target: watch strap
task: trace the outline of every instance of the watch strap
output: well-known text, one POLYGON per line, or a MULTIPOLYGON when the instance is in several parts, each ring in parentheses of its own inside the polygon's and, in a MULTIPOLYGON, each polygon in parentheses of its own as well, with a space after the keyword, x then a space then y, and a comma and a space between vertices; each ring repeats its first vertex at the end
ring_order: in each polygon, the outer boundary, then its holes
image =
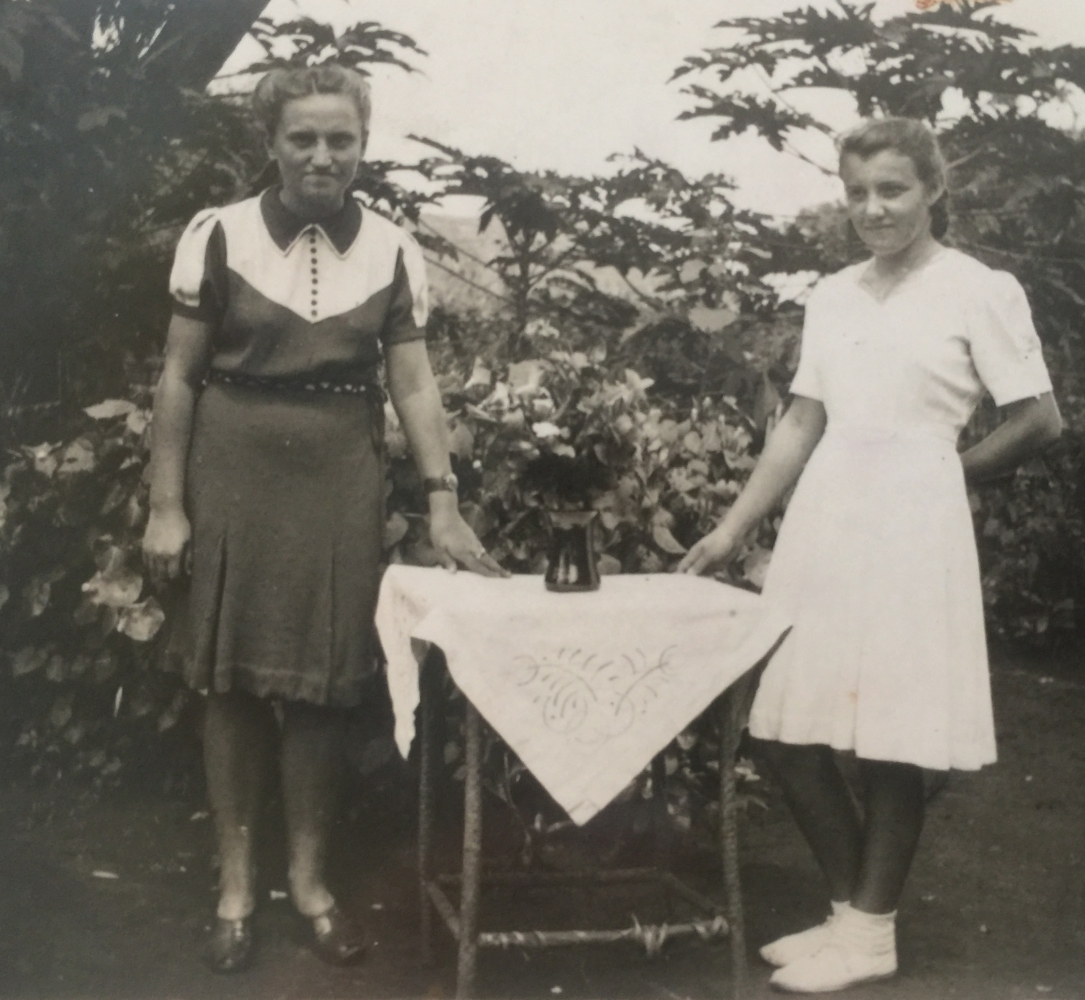
POLYGON ((439 477, 425 477, 422 482, 423 489, 426 494, 439 491, 457 492, 458 481, 454 474, 449 474, 439 477))

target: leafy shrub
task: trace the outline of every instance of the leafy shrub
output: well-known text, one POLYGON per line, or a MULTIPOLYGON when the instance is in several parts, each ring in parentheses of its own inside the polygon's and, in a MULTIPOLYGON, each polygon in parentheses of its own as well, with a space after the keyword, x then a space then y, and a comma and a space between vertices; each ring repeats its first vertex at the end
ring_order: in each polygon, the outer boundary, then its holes
MULTIPOLYGON (((593 470, 586 501, 596 511, 602 572, 664 572, 718 519, 740 491, 780 404, 773 383, 784 383, 792 366, 797 326, 783 317, 770 328, 731 331, 761 352, 730 347, 732 369, 720 368, 738 395, 692 396, 688 389, 661 394, 655 381, 626 366, 633 356, 654 371, 660 357, 677 357, 632 339, 626 350, 569 351, 558 333, 533 339, 534 356, 520 362, 490 361, 481 352, 499 319, 461 316, 443 322, 432 348, 450 422, 454 467, 461 481, 463 513, 498 560, 516 572, 542 572, 547 544, 548 481, 527 474, 558 461, 578 461, 593 470)), ((173 730, 190 700, 179 679, 159 668, 165 611, 142 573, 140 542, 145 521, 150 389, 138 387, 130 400, 110 400, 81 414, 61 440, 13 450, 0 478, 0 647, 9 668, 0 673, 9 730, 18 757, 44 776, 82 772, 98 783, 116 781, 123 767, 139 762, 173 730)), ((1079 448, 1074 437, 1050 457, 973 496, 989 625, 994 635, 1045 641, 1076 628, 1081 612, 1079 448)), ((388 560, 433 565, 422 495, 402 430, 389 404, 387 415, 388 507, 385 542, 388 560)), ((693 728, 672 754, 671 811, 679 826, 712 807, 714 778, 708 765, 715 740, 711 720, 693 728)), ((734 584, 758 588, 763 579, 777 523, 765 523, 725 577, 734 584)), ((647 794, 647 773, 629 795, 647 794)))
POLYGON ((997 638, 1045 647, 1079 640, 1085 610, 1085 551, 1082 546, 1085 533, 1081 504, 1081 440, 1072 431, 1052 452, 1029 463, 1009 479, 995 487, 979 490, 973 497, 974 518, 981 561, 985 614, 989 631, 997 638))
POLYGON ((88 409, 66 440, 18 449, 4 468, 0 488, 0 553, 3 557, 0 585, 0 631, 10 668, 3 682, 7 697, 20 708, 15 749, 29 756, 34 773, 45 769, 55 774, 86 771, 99 782, 116 774, 142 731, 165 733, 176 725, 187 699, 175 680, 154 670, 155 642, 166 616, 142 574, 139 546, 147 505, 144 477, 150 409, 128 400, 110 400, 88 409))
MULTIPOLYGON (((142 569, 140 542, 147 514, 146 482, 150 392, 144 386, 129 400, 110 400, 81 413, 63 440, 18 448, 4 467, 0 495, 0 642, 8 659, 11 702, 20 706, 16 742, 38 765, 51 760, 59 771, 86 770, 107 778, 121 765, 117 742, 172 729, 185 705, 186 693, 176 678, 157 669, 165 612, 142 569)), ((542 458, 589 460, 599 473, 589 501, 598 512, 603 571, 649 572, 667 569, 735 496, 753 463, 751 449, 756 429, 729 397, 686 410, 647 395, 653 383, 617 363, 610 366, 601 350, 591 356, 559 349, 491 372, 478 365, 461 374, 462 359, 437 347, 442 384, 450 417, 455 466, 463 484, 463 513, 499 559, 514 571, 542 571, 546 541, 546 482, 531 487, 524 471, 542 458)), ((388 406, 389 513, 385 541, 390 560, 433 564, 416 473, 393 410, 388 406)), ((740 566, 751 582, 758 582, 767 553, 754 541, 740 566)))
MULTIPOLYGON (((599 472, 588 503, 599 512, 599 547, 603 572, 659 572, 672 566, 690 542, 708 528, 736 496, 755 461, 751 453, 756 429, 732 398, 708 399, 688 409, 648 396, 653 383, 631 369, 613 368, 600 350, 592 356, 558 349, 543 356, 509 364, 495 372, 476 364, 467 378, 445 377, 446 400, 451 421, 455 468, 463 486, 465 516, 498 559, 515 572, 542 572, 546 543, 545 509, 553 504, 552 491, 530 474, 544 459, 579 461, 599 472)), ((424 534, 424 517, 410 504, 417 499, 416 476, 393 411, 388 407, 388 433, 394 513, 389 528, 393 560, 432 564, 435 560, 424 534)), ((748 579, 758 582, 766 554, 755 539, 740 563, 748 579)))

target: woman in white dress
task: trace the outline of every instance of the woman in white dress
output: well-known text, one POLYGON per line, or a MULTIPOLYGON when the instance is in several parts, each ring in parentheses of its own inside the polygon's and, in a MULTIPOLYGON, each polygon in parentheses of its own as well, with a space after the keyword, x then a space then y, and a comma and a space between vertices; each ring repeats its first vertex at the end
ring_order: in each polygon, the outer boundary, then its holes
POLYGON ((977 769, 996 757, 978 562, 965 486, 1003 473, 1060 435, 1061 421, 1024 292, 1015 279, 939 242, 947 227, 945 165, 932 132, 920 121, 892 118, 866 122, 841 142, 840 167, 849 218, 873 258, 821 280, 808 301, 792 404, 769 440, 748 485, 716 529, 691 548, 678 569, 699 574, 732 558, 742 540, 799 480, 779 534, 763 595, 789 613, 793 627, 764 671, 750 717, 750 733, 763 744, 795 817, 829 883, 833 912, 821 925, 766 945, 761 955, 777 968, 771 984, 794 992, 826 992, 896 972, 895 913, 924 819, 923 769, 977 769), (988 437, 958 456, 957 438, 986 389, 1006 417, 988 437), (862 816, 857 811, 832 751, 854 751, 862 776, 862 816))

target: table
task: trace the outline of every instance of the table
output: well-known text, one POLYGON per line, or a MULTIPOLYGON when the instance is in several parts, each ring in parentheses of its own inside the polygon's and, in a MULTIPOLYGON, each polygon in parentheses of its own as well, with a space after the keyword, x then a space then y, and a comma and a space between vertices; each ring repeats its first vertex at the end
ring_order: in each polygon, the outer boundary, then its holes
MULTIPOLYGON (((780 640, 789 626, 754 594, 704 578, 663 574, 607 576, 598 592, 567 594, 547 593, 539 576, 519 576, 504 580, 416 567, 391 566, 383 578, 375 621, 385 652, 399 748, 405 756, 414 737, 414 713, 420 702, 422 725, 419 854, 423 954, 428 957, 435 909, 459 943, 457 996, 473 995, 478 947, 514 944, 529 946, 619 940, 638 935, 648 948, 678 927, 558 932, 478 932, 481 867, 481 753, 483 720, 492 727, 576 823, 583 824, 607 804, 693 720, 720 697, 721 743, 721 842, 728 911, 688 889, 668 871, 596 872, 591 877, 604 882, 653 877, 711 915, 681 926, 681 933, 731 937, 736 992, 741 991, 745 967, 733 765, 753 668, 780 640), (463 868, 459 876, 434 876, 431 867, 433 824, 433 692, 419 683, 419 664, 431 644, 441 648, 453 680, 467 699, 463 868), (443 885, 461 885, 459 914, 444 894, 443 885)), ((517 873, 502 873, 503 882, 525 877, 517 873)))

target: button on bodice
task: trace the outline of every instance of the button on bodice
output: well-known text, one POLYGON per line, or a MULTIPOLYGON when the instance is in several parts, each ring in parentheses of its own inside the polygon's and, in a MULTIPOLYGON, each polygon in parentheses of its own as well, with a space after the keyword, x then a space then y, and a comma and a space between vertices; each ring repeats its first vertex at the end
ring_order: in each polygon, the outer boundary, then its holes
POLYGON ((318 291, 319 283, 317 248, 317 234, 315 228, 311 227, 309 231, 309 240, 311 271, 311 320, 316 321, 318 314, 318 291))

